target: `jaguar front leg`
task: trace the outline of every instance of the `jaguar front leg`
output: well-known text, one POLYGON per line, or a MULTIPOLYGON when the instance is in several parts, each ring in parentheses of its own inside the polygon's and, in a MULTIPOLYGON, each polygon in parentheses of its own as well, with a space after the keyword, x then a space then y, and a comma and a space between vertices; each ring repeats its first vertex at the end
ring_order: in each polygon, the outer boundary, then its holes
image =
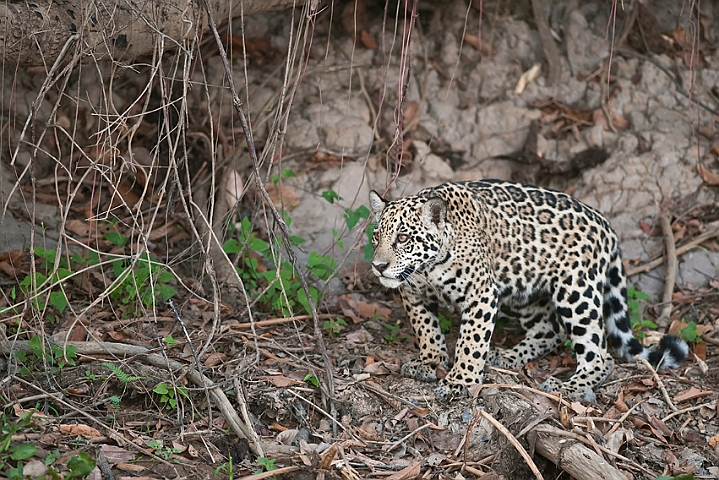
POLYGON ((483 383, 485 361, 486 362, 498 307, 497 295, 490 285, 485 287, 468 296, 466 301, 461 305, 462 311, 462 320, 458 339, 455 350, 455 361, 453 366, 446 377, 440 381, 440 385, 435 390, 435 396, 440 401, 446 402, 452 398, 464 395, 469 386, 483 383))
POLYGON ((427 293, 417 289, 405 287, 400 289, 402 301, 411 323, 420 352, 420 358, 403 364, 401 370, 402 376, 425 382, 432 382, 437 381, 436 370, 439 365, 447 369, 449 359, 444 335, 442 334, 437 314, 438 308, 438 298, 426 295, 427 293))

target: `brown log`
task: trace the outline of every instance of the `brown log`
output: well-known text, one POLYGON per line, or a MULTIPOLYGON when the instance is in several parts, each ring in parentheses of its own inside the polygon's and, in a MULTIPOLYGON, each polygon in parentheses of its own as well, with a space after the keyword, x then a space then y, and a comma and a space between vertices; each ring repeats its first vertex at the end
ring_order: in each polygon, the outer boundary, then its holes
POLYGON ((550 433, 538 432, 535 446, 536 452, 548 459, 573 477, 579 480, 587 479, 598 480, 626 480, 628 479, 604 459, 578 441, 549 434, 550 433))
MULTIPOLYGON (((67 42, 74 38, 83 55, 82 61, 111 58, 116 61, 129 62, 142 55, 151 53, 159 42, 160 32, 164 37, 164 47, 171 50, 201 32, 207 24, 203 9, 193 0, 49 0, 38 2, 1 2, 0 7, 0 17, 2 24, 0 31, 0 47, 5 65, 30 66, 49 66, 53 64, 67 42)), ((266 11, 272 11, 303 5, 307 0, 218 0, 211 2, 214 17, 220 22, 224 19, 266 11)))
POLYGON ((546 458, 578 480, 626 480, 626 477, 606 460, 577 440, 561 434, 565 432, 552 427, 550 423, 544 422, 529 426, 541 413, 531 403, 527 401, 517 392, 489 387, 481 391, 481 395, 486 401, 487 409, 496 413, 497 417, 514 435, 518 435, 527 425, 527 430, 520 440, 525 439, 527 434, 534 436, 534 451, 546 458))

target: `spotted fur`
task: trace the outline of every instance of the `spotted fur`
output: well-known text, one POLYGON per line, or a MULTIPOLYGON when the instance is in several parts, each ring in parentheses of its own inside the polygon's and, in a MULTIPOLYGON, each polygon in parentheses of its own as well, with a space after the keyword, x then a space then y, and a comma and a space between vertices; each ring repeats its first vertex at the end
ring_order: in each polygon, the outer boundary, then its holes
POLYGON ((387 201, 374 191, 370 192, 370 204, 377 223, 373 237, 374 255, 371 269, 385 287, 398 288, 419 344, 420 359, 403 364, 402 375, 424 381, 436 381, 436 367, 448 368, 449 358, 437 316, 440 303, 458 306, 462 317, 453 366, 434 393, 442 401, 461 394, 467 386, 482 383, 485 362, 508 368, 517 368, 555 348, 568 338, 572 341, 577 359, 576 373, 564 383, 550 378, 543 386, 547 391, 561 391, 574 398, 593 398, 593 389, 602 383, 613 367, 608 345, 621 357, 632 360, 638 354, 657 366, 677 368, 688 355, 688 346, 682 339, 668 335, 663 337, 658 347, 645 348, 633 337, 627 309, 626 279, 616 235, 600 213, 566 194, 506 181, 486 181, 446 183, 394 201, 387 201), (526 332, 525 340, 509 350, 490 350, 489 345, 499 307, 503 304, 511 307, 526 332))

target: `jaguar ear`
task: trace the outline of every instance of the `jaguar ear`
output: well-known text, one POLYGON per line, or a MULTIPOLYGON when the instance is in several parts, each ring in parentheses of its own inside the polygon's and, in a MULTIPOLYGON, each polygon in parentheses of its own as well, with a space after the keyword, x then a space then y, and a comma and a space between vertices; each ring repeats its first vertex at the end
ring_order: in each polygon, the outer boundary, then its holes
POLYGON ((377 216, 381 213, 385 206, 387 201, 380 196, 375 190, 371 190, 369 194, 369 200, 372 213, 377 216))
POLYGON ((441 228, 446 220, 446 203, 441 197, 433 197, 428 199, 423 207, 422 215, 424 222, 428 227, 433 225, 437 228, 441 228))

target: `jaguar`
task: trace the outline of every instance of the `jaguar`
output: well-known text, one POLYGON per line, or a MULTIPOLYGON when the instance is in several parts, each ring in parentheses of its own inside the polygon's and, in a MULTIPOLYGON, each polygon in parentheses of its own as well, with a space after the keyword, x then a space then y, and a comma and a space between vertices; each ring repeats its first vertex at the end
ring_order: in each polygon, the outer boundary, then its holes
POLYGON ((564 383, 550 376, 541 386, 545 391, 562 393, 574 399, 594 400, 594 389, 602 383, 615 365, 608 352, 612 350, 618 358, 633 360, 637 354, 656 367, 678 368, 688 356, 688 344, 676 336, 664 335, 657 346, 645 347, 633 336, 627 305, 627 283, 617 236, 607 220, 598 211, 567 194, 534 186, 499 180, 449 182, 391 202, 372 190, 368 196, 373 218, 377 222, 372 237, 374 251, 371 268, 383 286, 398 290, 419 346, 419 358, 402 364, 401 375, 426 382, 437 381, 437 367, 448 370, 435 389, 435 397, 442 402, 465 394, 469 386, 482 383, 486 364, 516 369, 570 340, 577 362, 575 373, 564 383), (504 304, 525 332, 525 338, 511 349, 489 348, 494 326, 504 304), (451 370, 446 342, 437 316, 441 305, 454 306, 462 317, 451 370))

